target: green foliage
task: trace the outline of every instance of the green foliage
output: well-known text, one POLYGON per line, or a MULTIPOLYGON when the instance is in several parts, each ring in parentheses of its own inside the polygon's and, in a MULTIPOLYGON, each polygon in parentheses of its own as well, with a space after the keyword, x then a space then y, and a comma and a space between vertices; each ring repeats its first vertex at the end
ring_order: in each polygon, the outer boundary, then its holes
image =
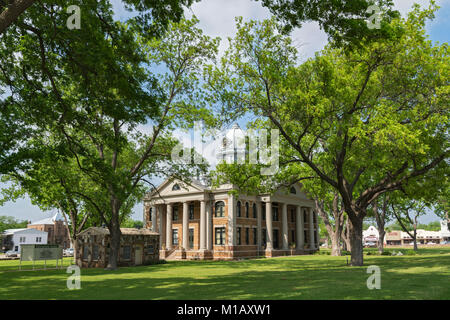
POLYGON ((14 217, 8 216, 0 216, 0 233, 1 233, 7 229, 26 228, 28 223, 28 221, 24 220, 23 221, 15 219, 14 217))
POLYGON ((140 229, 143 228, 143 222, 138 220, 133 220, 130 218, 126 218, 121 224, 121 228, 136 228, 140 229))
POLYGON ((393 10, 393 1, 389 0, 367 1, 368 0, 348 1, 339 1, 327 0, 315 1, 301 0, 297 1, 285 0, 261 0, 262 4, 270 9, 271 12, 283 23, 285 31, 290 31, 296 27, 300 27, 304 22, 315 21, 326 32, 335 45, 351 45, 360 44, 362 39, 368 39, 372 41, 388 38, 395 38, 398 34, 399 30, 393 29, 390 23, 393 18, 398 18, 400 14, 398 11, 393 10), (366 12, 369 7, 375 3, 382 11, 381 21, 379 29, 369 29, 367 25, 366 20, 371 16, 372 12, 366 12))

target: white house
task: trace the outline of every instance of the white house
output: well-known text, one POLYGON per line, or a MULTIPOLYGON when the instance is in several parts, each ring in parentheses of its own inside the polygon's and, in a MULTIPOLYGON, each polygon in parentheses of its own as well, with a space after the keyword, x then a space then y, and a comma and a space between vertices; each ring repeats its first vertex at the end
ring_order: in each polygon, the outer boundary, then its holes
POLYGON ((379 237, 379 233, 377 229, 373 226, 370 226, 367 230, 363 230, 363 240, 366 244, 366 242, 371 242, 378 243, 379 237))
POLYGON ((4 250, 12 250, 20 253, 20 249, 21 245, 26 244, 47 244, 48 236, 47 232, 34 229, 30 228, 24 229, 9 229, 5 230, 3 234, 4 238, 2 246, 4 250))

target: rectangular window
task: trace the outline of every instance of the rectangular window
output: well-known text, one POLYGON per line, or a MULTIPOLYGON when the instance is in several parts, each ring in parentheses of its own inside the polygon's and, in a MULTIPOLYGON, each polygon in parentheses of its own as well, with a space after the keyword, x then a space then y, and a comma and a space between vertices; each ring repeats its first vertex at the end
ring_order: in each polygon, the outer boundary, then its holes
POLYGON ((193 249, 194 245, 194 229, 189 229, 189 245, 190 249, 193 249))
POLYGON ((217 227, 219 228, 215 228, 215 244, 218 245, 224 245, 225 243, 225 227, 217 227))
POLYGON ((309 243, 309 240, 307 236, 307 230, 304 230, 304 243, 309 243))
POLYGON ((89 251, 89 247, 86 245, 84 245, 83 250, 83 260, 87 261, 88 259, 89 251))
POLYGON ((177 245, 178 245, 178 229, 173 229, 172 232, 172 242, 174 246, 177 245))
POLYGON ((148 245, 146 249, 147 254, 151 255, 154 254, 154 246, 152 245, 148 245))
POLYGON ((241 245, 241 228, 239 227, 237 227, 237 244, 240 245, 241 245))
POLYGON ((93 245, 92 254, 92 260, 98 260, 99 258, 99 246, 97 245, 93 245))
POLYGON ((194 220, 194 204, 189 204, 189 220, 194 220))
POLYGON ((291 242, 294 243, 295 243, 296 239, 295 241, 295 230, 291 230, 291 242))
POLYGON ((131 246, 127 245, 128 246, 123 246, 122 253, 122 260, 131 260, 131 246))
POLYGON ((291 222, 295 222, 295 216, 296 214, 295 209, 291 209, 291 222))
POLYGON ((247 245, 250 244, 249 241, 250 243, 249 238, 249 230, 251 229, 247 228, 246 229, 246 235, 245 233, 246 243, 247 245))
POLYGON ((272 217, 273 221, 278 221, 278 207, 272 207, 272 217))
POLYGON ((178 219, 178 206, 174 206, 173 209, 173 221, 177 221, 178 219))
POLYGON ((278 249, 279 247, 279 243, 278 238, 279 234, 278 229, 273 229, 273 247, 274 249, 278 249))
POLYGON ((253 228, 253 244, 256 245, 257 245, 257 228, 253 228))
POLYGON ((267 242, 267 233, 266 229, 262 229, 262 243, 264 247, 266 246, 267 242))
POLYGON ((152 219, 152 215, 153 211, 152 213, 152 207, 150 207, 149 212, 149 220, 151 223, 152 219))

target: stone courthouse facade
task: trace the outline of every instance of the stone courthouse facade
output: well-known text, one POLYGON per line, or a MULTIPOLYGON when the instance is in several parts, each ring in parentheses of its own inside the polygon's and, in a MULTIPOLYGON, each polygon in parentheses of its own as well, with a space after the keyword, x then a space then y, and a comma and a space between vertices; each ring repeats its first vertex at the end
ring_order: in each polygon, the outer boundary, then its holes
POLYGON ((237 197, 229 194, 232 185, 224 185, 216 189, 212 189, 198 182, 185 183, 175 179, 168 179, 155 190, 147 195, 144 200, 144 217, 145 227, 160 234, 160 257, 164 259, 229 259, 308 254, 318 250, 318 221, 313 202, 302 192, 299 183, 287 189, 279 190, 274 195, 242 196, 237 197))

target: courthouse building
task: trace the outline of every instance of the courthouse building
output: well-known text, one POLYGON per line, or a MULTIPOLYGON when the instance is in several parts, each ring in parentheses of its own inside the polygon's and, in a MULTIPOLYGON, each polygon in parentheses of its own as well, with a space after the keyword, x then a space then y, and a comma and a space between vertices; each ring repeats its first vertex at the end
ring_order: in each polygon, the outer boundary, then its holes
MULTIPOLYGON (((231 185, 223 185, 218 188, 213 188, 204 182, 195 179, 189 183, 169 178, 144 197, 144 225, 160 235, 160 259, 228 259, 306 254, 312 253, 318 250, 318 221, 313 202, 302 190, 300 183, 279 190, 273 194, 263 194, 255 196, 240 195, 235 197, 228 192, 235 188, 231 185)), ((227 143, 224 143, 220 155, 224 157, 230 154, 236 158, 237 154, 236 140, 241 129, 235 126, 226 134, 227 143)))

